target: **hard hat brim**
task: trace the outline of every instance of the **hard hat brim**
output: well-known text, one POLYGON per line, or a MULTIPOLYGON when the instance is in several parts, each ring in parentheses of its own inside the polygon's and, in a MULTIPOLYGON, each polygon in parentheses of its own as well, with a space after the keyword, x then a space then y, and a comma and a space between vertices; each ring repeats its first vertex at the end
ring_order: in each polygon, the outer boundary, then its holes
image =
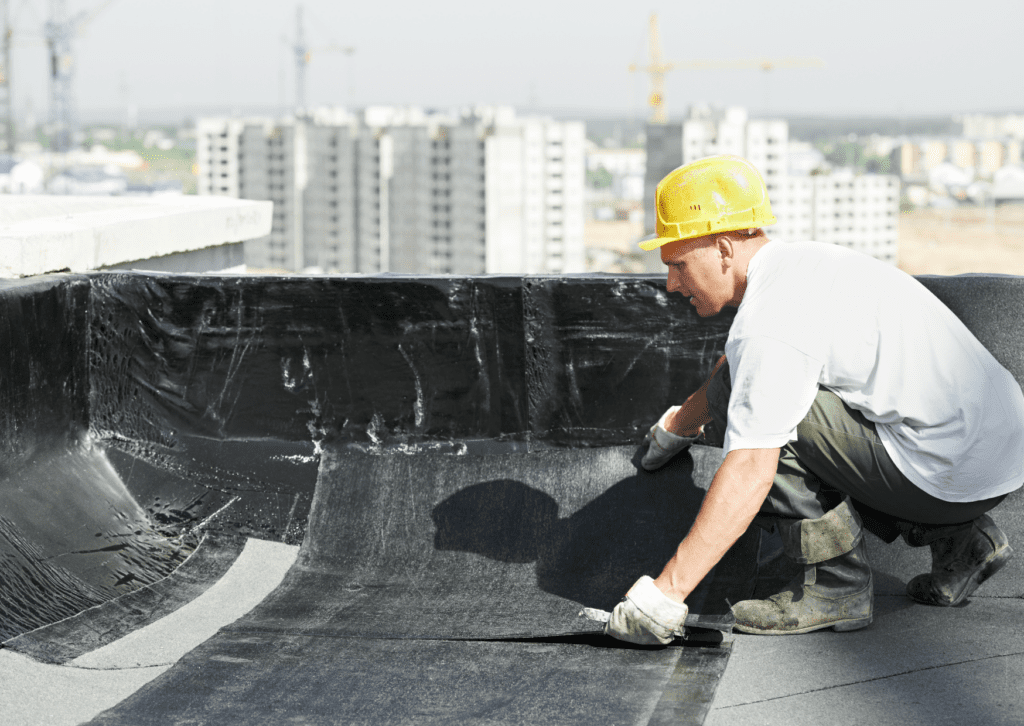
POLYGON ((672 237, 660 237, 655 233, 642 238, 638 243, 640 248, 645 251, 652 251, 668 244, 678 241, 683 241, 678 238, 672 237))
POLYGON ((739 226, 741 227, 727 226, 721 229, 715 229, 703 235, 694 235, 682 237, 673 236, 665 237, 660 237, 655 233, 640 239, 638 245, 643 251, 652 251, 668 244, 679 242, 695 240, 705 236, 734 231, 741 229, 760 229, 777 223, 777 219, 773 215, 766 219, 760 220, 762 224, 739 226))

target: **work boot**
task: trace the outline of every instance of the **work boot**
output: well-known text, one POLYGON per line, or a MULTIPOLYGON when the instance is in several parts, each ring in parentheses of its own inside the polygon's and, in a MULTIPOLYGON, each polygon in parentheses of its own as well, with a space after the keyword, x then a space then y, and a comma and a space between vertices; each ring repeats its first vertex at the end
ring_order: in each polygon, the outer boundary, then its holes
POLYGON ((904 539, 912 546, 931 545, 932 568, 930 573, 916 576, 907 584, 907 595, 915 601, 930 605, 949 607, 961 604, 986 580, 1005 565, 1013 555, 1005 535, 988 515, 983 515, 969 523, 949 526, 916 525, 904 533, 904 539))
POLYGON ((804 565, 804 572, 780 592, 764 600, 741 601, 732 607, 735 618, 735 629, 742 632, 767 635, 799 634, 830 627, 837 631, 848 631, 865 627, 872 622, 873 590, 873 576, 867 559, 860 519, 848 499, 818 520, 803 520, 778 523, 784 554, 804 565))
POLYGON ((831 627, 837 631, 848 631, 863 628, 872 623, 873 587, 872 572, 866 556, 865 544, 862 540, 852 551, 823 562, 804 566, 804 572, 779 593, 764 600, 748 600, 737 603, 732 609, 736 619, 735 629, 742 632, 767 635, 798 634, 831 627))

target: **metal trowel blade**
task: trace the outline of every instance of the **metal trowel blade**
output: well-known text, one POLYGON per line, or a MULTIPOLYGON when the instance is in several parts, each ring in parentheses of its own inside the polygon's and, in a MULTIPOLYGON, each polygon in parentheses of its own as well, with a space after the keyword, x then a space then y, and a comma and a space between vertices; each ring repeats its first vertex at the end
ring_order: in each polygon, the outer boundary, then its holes
POLYGON ((594 621, 602 623, 606 623, 610 620, 611 613, 600 609, 584 607, 580 612, 579 615, 584 616, 594 621))

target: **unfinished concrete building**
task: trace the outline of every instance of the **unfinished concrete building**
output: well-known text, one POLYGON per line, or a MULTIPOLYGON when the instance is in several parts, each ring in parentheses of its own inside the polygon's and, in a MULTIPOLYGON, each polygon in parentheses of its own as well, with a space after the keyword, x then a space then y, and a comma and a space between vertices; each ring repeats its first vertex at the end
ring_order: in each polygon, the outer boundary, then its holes
POLYGON ((374 273, 384 271, 447 274, 579 272, 583 270, 583 123, 517 117, 510 109, 481 108, 454 114, 431 114, 418 109, 377 107, 358 115, 324 110, 307 118, 278 120, 201 119, 198 126, 199 193, 269 200, 275 203, 274 230, 268 238, 247 244, 247 265, 258 268, 374 273))

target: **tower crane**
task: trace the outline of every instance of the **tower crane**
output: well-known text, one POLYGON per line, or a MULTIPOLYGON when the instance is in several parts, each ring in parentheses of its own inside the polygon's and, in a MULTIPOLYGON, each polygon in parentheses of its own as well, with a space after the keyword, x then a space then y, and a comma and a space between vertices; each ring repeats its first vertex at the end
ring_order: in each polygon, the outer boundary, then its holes
POLYGON ((340 52, 350 55, 354 53, 355 48, 333 44, 316 48, 310 48, 306 43, 303 19, 303 9, 300 4, 296 9, 296 35, 294 41, 291 45, 296 63, 296 112, 304 110, 306 106, 306 69, 314 53, 329 52, 340 52))
POLYGON ((58 152, 66 152, 72 148, 77 131, 79 122, 73 87, 75 68, 72 40, 80 35, 85 27, 115 0, 105 0, 91 10, 85 10, 68 17, 66 0, 50 0, 50 16, 43 28, 50 54, 51 88, 51 148, 58 152))
POLYGON ((682 62, 663 61, 656 13, 652 13, 649 20, 649 43, 650 63, 645 66, 631 64, 628 69, 632 72, 645 72, 650 75, 651 85, 651 93, 647 100, 652 112, 650 124, 665 124, 667 119, 664 103, 664 79, 667 72, 674 70, 758 69, 766 73, 783 68, 819 68, 824 66, 821 60, 814 58, 791 58, 771 59, 767 58, 728 60, 702 60, 682 62))
POLYGON ((10 59, 12 36, 11 20, 8 0, 0 0, 0 19, 2 35, 2 49, 0 49, 0 122, 1 126, 0 130, 6 142, 6 152, 12 154, 15 150, 15 136, 13 118, 13 98, 10 82, 10 59))

